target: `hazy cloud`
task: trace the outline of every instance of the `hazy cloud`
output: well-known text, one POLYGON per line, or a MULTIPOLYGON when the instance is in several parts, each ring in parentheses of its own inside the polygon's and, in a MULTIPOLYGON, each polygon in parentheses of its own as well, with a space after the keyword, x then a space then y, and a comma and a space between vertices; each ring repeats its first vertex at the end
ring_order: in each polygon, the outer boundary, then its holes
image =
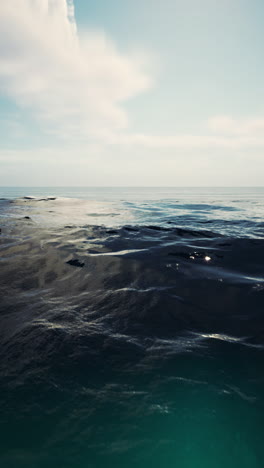
POLYGON ((27 182, 34 178, 34 183, 44 183, 53 177, 54 183, 63 171, 66 184, 74 179, 76 184, 92 183, 115 184, 122 180, 124 184, 162 184, 186 183, 195 184, 199 173, 199 184, 207 184, 219 180, 240 180, 243 184, 249 177, 253 184, 259 183, 263 175, 264 129, 264 118, 239 119, 229 116, 214 116, 199 126, 198 134, 182 134, 176 131, 171 135, 164 135, 136 132, 130 129, 128 116, 123 103, 151 87, 152 79, 146 71, 146 62, 140 54, 122 54, 113 42, 103 32, 93 31, 79 32, 74 17, 74 5, 72 0, 2 0, 0 4, 0 93, 14 101, 22 109, 28 109, 33 126, 38 121, 41 129, 55 136, 48 138, 44 148, 33 143, 38 131, 16 116, 13 121, 10 114, 5 116, 4 126, 10 134, 10 145, 17 138, 23 139, 24 147, 13 145, 14 150, 0 150, 0 160, 4 163, 1 175, 3 184, 8 178, 15 183, 23 176, 27 182), (57 144, 56 136, 69 138, 66 145, 57 144), (239 171, 242 163, 246 170, 239 171))
POLYGON ((121 54, 113 43, 101 32, 88 32, 82 35, 78 34, 74 16, 73 1, 59 0, 10 0, 0 2, 0 92, 11 97, 22 108, 30 109, 34 116, 46 124, 47 128, 57 132, 94 136, 126 128, 128 124, 128 117, 122 106, 124 102, 150 87, 150 79, 143 70, 143 65, 139 57, 121 54))
POLYGON ((248 135, 258 137, 263 135, 264 127, 264 118, 256 118, 242 119, 234 118, 231 116, 224 116, 214 116, 208 120, 208 125, 209 129, 215 133, 220 134, 225 134, 239 136, 243 136, 248 137, 248 135))

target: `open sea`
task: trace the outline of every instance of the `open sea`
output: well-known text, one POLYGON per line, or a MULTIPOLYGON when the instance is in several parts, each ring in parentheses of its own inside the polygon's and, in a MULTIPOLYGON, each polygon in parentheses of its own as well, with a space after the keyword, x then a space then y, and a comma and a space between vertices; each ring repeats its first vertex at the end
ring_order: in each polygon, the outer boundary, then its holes
POLYGON ((17 188, 1 187, 0 195, 0 468, 264 468, 264 188, 87 188, 77 187, 17 188))

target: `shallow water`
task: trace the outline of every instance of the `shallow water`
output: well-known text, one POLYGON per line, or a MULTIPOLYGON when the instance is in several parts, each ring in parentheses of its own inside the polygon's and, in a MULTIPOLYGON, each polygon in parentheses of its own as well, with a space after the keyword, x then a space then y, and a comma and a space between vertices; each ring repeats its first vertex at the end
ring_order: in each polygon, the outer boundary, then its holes
POLYGON ((1 295, 0 384, 1 421, 0 462, 3 467, 122 467, 206 468, 217 467, 263 468, 264 324, 263 320, 264 302, 264 225, 263 221, 264 189, 76 189, 72 188, 16 189, 4 188, 1 193, 1 233, 0 288, 1 295))

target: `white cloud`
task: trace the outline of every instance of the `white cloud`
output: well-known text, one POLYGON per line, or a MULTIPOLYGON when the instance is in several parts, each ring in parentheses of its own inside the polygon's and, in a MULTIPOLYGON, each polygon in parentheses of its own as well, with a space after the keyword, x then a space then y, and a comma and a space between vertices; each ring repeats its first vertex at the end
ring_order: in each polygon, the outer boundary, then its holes
POLYGON ((51 185, 70 186, 153 186, 220 186, 263 185, 264 160, 263 151, 232 151, 220 149, 211 150, 197 149, 186 154, 185 150, 175 150, 175 147, 159 149, 140 147, 136 148, 132 145, 104 146, 94 144, 72 148, 39 148, 37 152, 33 149, 25 149, 0 151, 1 170, 0 175, 0 185, 43 186, 51 185))
POLYGON ((215 133, 220 134, 240 136, 250 137, 258 137, 263 135, 264 127, 264 118, 258 118, 236 119, 231 116, 219 115, 221 116, 214 116, 208 120, 208 125, 209 129, 215 133))
POLYGON ((113 43, 101 32, 90 32, 83 35, 78 34, 74 18, 73 0, 11 0, 0 2, 0 92, 11 97, 22 108, 26 108, 50 130, 66 134, 94 136, 126 128, 128 124, 128 117, 122 106, 124 102, 150 87, 150 79, 143 70, 143 65, 139 57, 120 54, 113 43))
POLYGON ((139 134, 127 134, 111 134, 107 136, 105 134, 105 140, 108 144, 128 146, 134 145, 146 148, 163 149, 167 149, 171 148, 177 150, 197 150, 201 149, 206 150, 218 149, 227 150, 234 150, 256 148, 264 148, 264 137, 252 134, 240 135, 204 135, 186 134, 166 136, 139 134))
MULTIPOLYGON (((0 93, 7 95, 21 108, 30 110, 33 118, 40 122, 47 132, 71 137, 73 143, 78 142, 84 143, 84 148, 79 151, 85 154, 85 145, 91 150, 91 141, 108 147, 120 146, 125 154, 129 147, 142 148, 142 152, 154 149, 159 156, 163 150, 174 150, 175 157, 186 150, 194 154, 200 150, 211 154, 220 150, 228 154, 235 150, 264 149, 264 119, 247 119, 241 120, 228 116, 213 116, 206 124, 204 135, 184 134, 163 136, 129 132, 129 119, 124 107, 125 101, 150 88, 152 80, 145 71, 145 64, 141 54, 135 55, 121 54, 113 42, 102 32, 94 31, 78 32, 74 17, 74 9, 73 0, 0 0, 0 93)), ((62 153, 52 150, 52 155, 62 153)), ((26 158, 25 153, 21 154, 21 158, 26 158)), ((67 158, 73 157, 69 152, 67 158)), ((7 157, 12 158, 9 152, 7 157)))

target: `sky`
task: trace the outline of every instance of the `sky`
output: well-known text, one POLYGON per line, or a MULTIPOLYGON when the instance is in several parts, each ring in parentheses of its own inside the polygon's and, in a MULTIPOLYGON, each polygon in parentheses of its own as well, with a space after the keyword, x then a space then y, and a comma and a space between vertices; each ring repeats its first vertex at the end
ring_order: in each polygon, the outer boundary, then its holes
POLYGON ((84 0, 11 0, 0 3, 0 186, 264 186, 264 93, 263 28, 264 4, 262 0, 149 0, 98 0, 91 2, 84 0))

